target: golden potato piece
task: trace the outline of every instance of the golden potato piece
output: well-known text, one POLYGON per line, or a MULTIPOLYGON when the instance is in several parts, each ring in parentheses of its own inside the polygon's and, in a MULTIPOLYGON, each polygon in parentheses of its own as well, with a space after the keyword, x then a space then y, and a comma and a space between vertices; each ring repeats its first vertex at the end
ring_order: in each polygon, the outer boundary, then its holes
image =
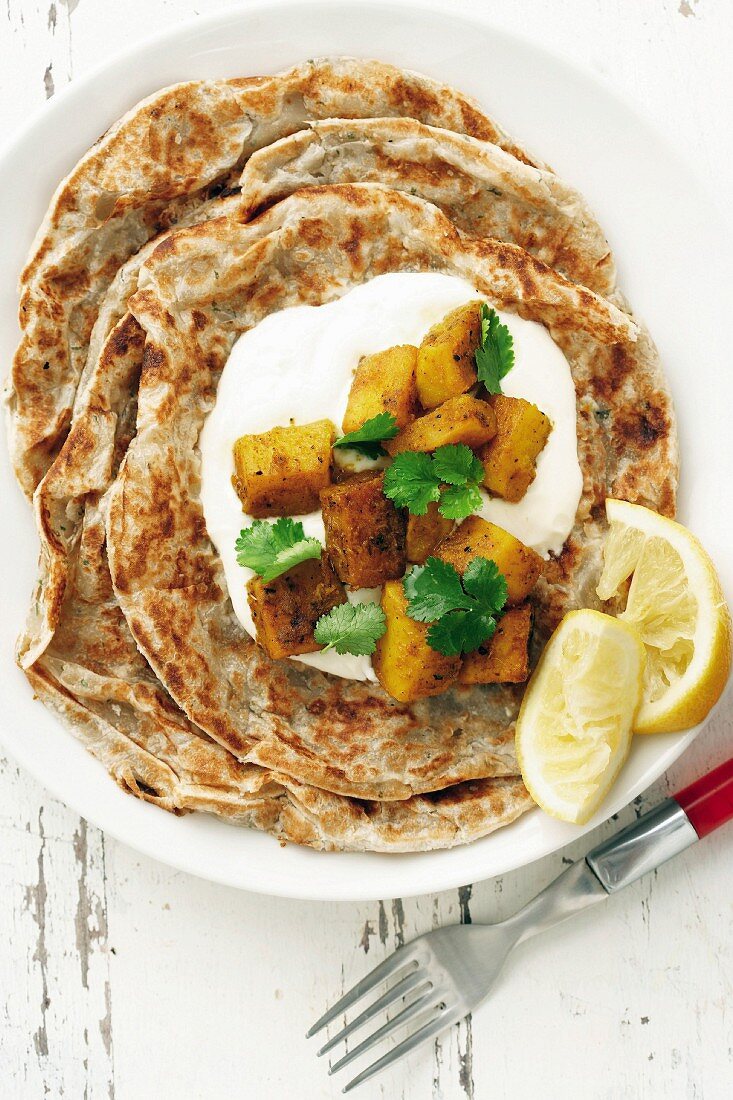
POLYGON ((324 553, 321 558, 304 561, 273 580, 265 582, 258 576, 253 577, 247 584, 248 600, 256 628, 257 641, 272 659, 317 651, 322 648, 315 640, 313 632, 318 619, 334 607, 347 601, 345 592, 327 557, 324 553))
POLYGON ((245 512, 257 518, 305 514, 319 508, 319 491, 331 483, 331 449, 336 433, 333 423, 325 419, 301 426, 277 427, 261 434, 241 436, 234 444, 235 475, 233 481, 245 512))
POLYGON ((532 608, 527 602, 518 607, 508 610, 499 621, 493 637, 478 649, 464 656, 458 682, 465 684, 511 683, 524 683, 529 675, 529 663, 528 646, 532 625, 532 608))
POLYGON ((425 516, 409 515, 407 521, 406 545, 407 559, 410 563, 423 564, 429 556, 433 555, 439 542, 447 536, 454 529, 454 522, 441 516, 436 502, 430 502, 425 516))
POLYGON ((343 421, 344 434, 357 430, 369 419, 385 411, 394 415, 398 428, 402 428, 414 418, 417 408, 417 397, 415 377, 418 349, 410 345, 401 345, 361 358, 350 389, 346 412, 343 421))
POLYGON ((465 394, 448 400, 432 412, 413 421, 384 446, 393 455, 405 451, 418 451, 431 452, 444 445, 462 443, 473 448, 478 448, 493 438, 496 431, 496 420, 492 407, 486 402, 465 394))
POLYGON ((450 563, 462 575, 470 561, 477 556, 494 561, 506 579, 508 590, 507 604, 511 606, 522 602, 534 586, 542 570, 543 562, 539 555, 508 532, 476 515, 472 515, 463 521, 438 547, 436 556, 450 563))
POLYGON ((456 681, 460 669, 461 657, 446 657, 431 648, 426 641, 429 625, 413 621, 407 614, 407 603, 401 579, 385 583, 382 596, 382 605, 386 618, 386 632, 378 642, 372 661, 374 670, 384 690, 398 702, 409 702, 444 692, 456 681))
POLYGON ((324 489, 320 497, 326 536, 326 548, 339 578, 353 589, 376 587, 388 580, 402 576, 406 568, 405 545, 405 520, 403 515, 383 493, 383 474, 363 473, 324 489))
POLYGON ((425 409, 433 409, 451 398, 464 393, 476 383, 475 351, 479 345, 481 330, 481 301, 472 301, 452 311, 429 330, 419 349, 417 363, 417 391, 420 402, 425 409))
POLYGON ((481 449, 479 456, 484 464, 485 474, 484 483, 490 492, 511 502, 517 502, 523 497, 536 475, 536 460, 546 443, 552 427, 551 421, 538 407, 522 398, 498 395, 491 398, 490 402, 496 416, 497 432, 493 439, 481 449))

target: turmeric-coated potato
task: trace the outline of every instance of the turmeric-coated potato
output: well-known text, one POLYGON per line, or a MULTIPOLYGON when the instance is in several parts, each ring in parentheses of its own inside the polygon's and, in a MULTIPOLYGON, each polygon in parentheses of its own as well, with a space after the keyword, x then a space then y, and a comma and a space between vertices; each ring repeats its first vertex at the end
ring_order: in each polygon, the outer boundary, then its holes
POLYGON ((473 448, 478 448, 492 439, 496 431, 496 419, 492 408, 488 403, 468 395, 462 395, 448 400, 432 412, 411 422, 391 440, 385 443, 385 448, 393 455, 405 451, 417 451, 430 452, 444 445, 461 443, 473 448))
POLYGON ((481 330, 481 301, 471 301, 451 312, 429 330, 419 349, 417 364, 417 387, 419 400, 424 408, 435 408, 450 398, 464 393, 476 383, 475 351, 479 345, 481 330))
POLYGON ((406 567, 405 546, 405 520, 403 515, 383 493, 383 474, 363 473, 324 489, 320 498, 326 537, 326 548, 338 577, 352 589, 378 587, 386 581, 403 575, 406 567))
POLYGON ((235 475, 233 481, 245 512, 257 518, 306 514, 319 508, 319 491, 331 482, 331 449, 336 433, 332 422, 325 419, 301 426, 277 427, 265 433, 241 436, 234 444, 235 475))
POLYGON ((313 632, 318 619, 334 607, 347 601, 345 592, 327 557, 324 553, 321 558, 304 561, 273 580, 265 582, 258 576, 253 577, 247 584, 248 600, 256 628, 256 639, 271 658, 277 659, 318 650, 322 648, 315 640, 313 632))
POLYGON ((454 521, 440 516, 437 502, 430 502, 425 515, 409 515, 407 521, 406 546, 408 562, 416 564, 424 564, 428 557, 433 555, 439 542, 447 536, 454 528, 454 521))
POLYGON ((494 561, 506 580, 508 589, 507 605, 511 606, 522 602, 534 586, 542 570, 543 560, 538 554, 508 532, 476 515, 472 515, 463 521, 437 548, 436 556, 450 563, 462 575, 470 561, 477 556, 494 561))
POLYGON ((491 398, 490 402, 496 416, 497 428, 495 437, 481 449, 479 455, 484 465, 485 474, 484 483, 491 492, 511 502, 517 502, 523 497, 536 475, 536 460, 546 443, 552 426, 548 417, 536 406, 522 398, 498 395, 491 398))
POLYGON ((460 668, 460 657, 446 657, 431 648, 426 641, 429 624, 413 621, 407 614, 407 603, 401 579, 385 583, 382 596, 382 605, 386 618, 386 633, 379 639, 372 661, 374 670, 384 690, 398 702, 410 702, 444 692, 456 681, 460 668))
POLYGON ((343 421, 343 433, 355 431, 369 419, 385 411, 391 413, 395 418, 398 428, 402 428, 414 418, 417 407, 417 398, 415 376, 418 349, 410 345, 400 345, 362 358, 359 363, 350 390, 346 412, 343 421))
POLYGON ((532 624, 532 610, 528 602, 507 611, 498 622, 496 630, 493 637, 476 650, 465 655, 458 680, 464 684, 512 683, 524 683, 529 675, 529 662, 528 647, 532 624))

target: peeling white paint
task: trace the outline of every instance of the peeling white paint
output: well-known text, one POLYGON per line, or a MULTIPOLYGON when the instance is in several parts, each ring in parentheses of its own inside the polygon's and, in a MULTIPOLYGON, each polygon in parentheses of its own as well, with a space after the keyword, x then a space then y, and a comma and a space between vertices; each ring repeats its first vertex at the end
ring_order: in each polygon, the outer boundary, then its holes
POLYGON ((0 1095, 11 1097, 108 1097, 114 1090, 110 1009, 111 994, 106 916, 108 907, 104 879, 104 842, 101 834, 64 807, 50 799, 17 768, 0 757, 0 1014, 0 1095))
MULTIPOLYGON (((138 1100, 156 1097, 335 1100, 341 1086, 329 1077, 303 1032, 331 1001, 402 942, 448 921, 496 921, 514 911, 592 844, 592 838, 502 879, 427 898, 329 906, 255 897, 186 877, 103 837, 41 791, 33 781, 0 757, 0 1094, 13 1100, 39 1097, 138 1100)), ((359 1093, 359 1100, 520 1100, 530 1097, 596 1100, 655 1098, 724 1100, 733 1079, 733 829, 727 829, 613 900, 524 947, 510 962, 489 1002, 473 1017, 359 1093)), ((721 125, 720 105, 726 101, 733 33, 727 4, 624 0, 456 0, 455 8, 485 4, 493 20, 603 71, 665 131, 712 171, 720 194, 733 188, 730 126, 721 125)), ((49 94, 114 50, 195 13, 227 8, 231 0, 109 0, 30 3, 7 0, 0 21, 0 131, 7 137, 49 94)), ((730 706, 657 789, 596 835, 605 835, 730 752, 730 706)))

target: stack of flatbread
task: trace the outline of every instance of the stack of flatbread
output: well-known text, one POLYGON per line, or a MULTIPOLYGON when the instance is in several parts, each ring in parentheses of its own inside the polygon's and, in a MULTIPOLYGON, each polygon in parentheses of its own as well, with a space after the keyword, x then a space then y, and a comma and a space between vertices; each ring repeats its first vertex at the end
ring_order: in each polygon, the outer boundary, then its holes
POLYGON ((199 433, 216 397, 217 382, 236 338, 273 312, 296 304, 324 304, 379 273, 434 270, 467 278, 490 304, 544 324, 569 361, 577 391, 578 451, 585 483, 574 527, 561 554, 550 559, 537 591, 537 647, 569 607, 593 606, 604 532, 604 497, 612 494, 673 514, 677 464, 673 414, 654 346, 616 288, 614 264, 604 235, 580 194, 520 147, 472 101, 451 88, 380 63, 341 58, 312 61, 274 76, 179 84, 149 97, 112 126, 58 186, 21 277, 21 337, 8 387, 12 457, 19 482, 31 500, 41 543, 39 577, 17 656, 39 699, 59 715, 126 791, 172 812, 205 811, 320 849, 411 851, 453 846, 485 835, 531 808, 514 753, 513 733, 521 687, 463 687, 409 706, 395 703, 376 685, 329 676, 295 661, 271 662, 243 630, 233 612, 220 560, 208 536, 200 502, 199 433))

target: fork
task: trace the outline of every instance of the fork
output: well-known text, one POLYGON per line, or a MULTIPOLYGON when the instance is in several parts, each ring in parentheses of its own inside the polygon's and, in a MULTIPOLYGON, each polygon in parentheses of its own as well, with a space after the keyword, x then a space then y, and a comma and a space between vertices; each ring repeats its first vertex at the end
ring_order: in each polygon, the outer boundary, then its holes
POLYGON ((733 817, 733 757, 647 813, 573 864, 512 917, 492 925, 456 925, 432 931, 401 947, 358 982, 309 1029, 306 1038, 316 1034, 387 980, 393 979, 391 986, 323 1045, 317 1055, 323 1056, 392 1006, 400 1010, 330 1066, 328 1073, 333 1075, 408 1025, 419 1025, 400 1042, 360 1072, 341 1090, 345 1094, 428 1042, 479 1006, 486 998, 510 951, 522 942, 602 900, 653 870, 733 817))

